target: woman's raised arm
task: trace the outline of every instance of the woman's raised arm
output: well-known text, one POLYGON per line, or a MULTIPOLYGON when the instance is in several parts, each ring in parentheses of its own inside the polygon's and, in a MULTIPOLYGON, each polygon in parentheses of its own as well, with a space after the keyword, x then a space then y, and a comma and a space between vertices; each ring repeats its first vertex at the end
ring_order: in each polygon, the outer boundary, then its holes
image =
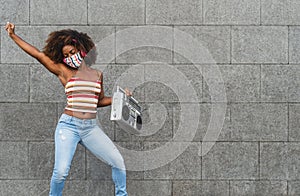
POLYGON ((51 59, 38 49, 25 41, 22 38, 15 34, 14 29, 15 31, 15 25, 12 23, 7 22, 5 28, 8 33, 8 34, 13 41, 23 50, 28 54, 35 58, 36 59, 48 69, 48 70, 56 75, 61 75, 62 70, 61 67, 63 67, 59 64, 55 64, 51 59))

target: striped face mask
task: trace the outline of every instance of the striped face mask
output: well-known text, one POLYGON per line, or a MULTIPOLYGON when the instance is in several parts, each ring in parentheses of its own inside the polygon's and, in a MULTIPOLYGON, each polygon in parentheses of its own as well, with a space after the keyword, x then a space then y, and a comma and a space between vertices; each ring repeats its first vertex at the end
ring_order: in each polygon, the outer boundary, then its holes
POLYGON ((83 58, 81 56, 80 52, 77 53, 69 57, 63 59, 64 63, 65 63, 69 66, 73 68, 77 68, 75 69, 79 68, 83 60, 83 58))

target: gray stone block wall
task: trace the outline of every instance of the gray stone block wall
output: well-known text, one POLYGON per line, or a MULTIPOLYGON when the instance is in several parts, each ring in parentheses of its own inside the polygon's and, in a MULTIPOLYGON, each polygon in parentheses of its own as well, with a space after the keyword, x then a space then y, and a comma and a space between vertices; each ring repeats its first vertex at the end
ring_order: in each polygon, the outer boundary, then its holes
MULTIPOLYGON (((140 78, 140 82, 133 91, 135 96, 144 108, 144 121, 147 127, 157 127, 144 136, 131 135, 109 120, 110 107, 97 109, 99 121, 105 132, 115 143, 131 152, 149 152, 157 150, 157 156, 152 157, 151 161, 142 163, 145 170, 141 171, 128 170, 128 194, 134 196, 146 195, 171 196, 220 195, 229 196, 252 195, 300 195, 300 32, 300 2, 296 0, 135 0, 88 0, 84 1, 42 0, 0 0, 0 22, 1 26, 0 55, 0 196, 47 195, 54 161, 54 131, 65 104, 64 90, 57 78, 50 73, 35 60, 23 52, 8 37, 3 27, 7 21, 15 23, 17 34, 41 50, 48 35, 51 31, 69 28, 88 33, 96 44, 98 52, 97 63, 94 67, 104 72, 104 87, 106 94, 111 96, 115 85, 125 72, 135 65, 139 65, 138 71, 130 75, 131 79, 140 78), (148 29, 142 42, 134 31, 125 36, 121 33, 137 27, 148 29), (216 121, 218 116, 222 117, 221 131, 210 138, 211 128, 215 128, 221 123, 216 121), (168 142, 175 142, 178 148, 171 149, 162 155, 158 153, 168 146, 168 142), (169 161, 155 168, 148 169, 163 157, 169 161), (144 46, 130 49, 119 55, 128 45, 135 45, 146 42, 144 46), (217 106, 226 106, 224 112, 212 110, 217 106), (194 123, 199 123, 191 140, 188 136, 194 130, 194 123), (175 158, 170 155, 178 149, 182 150, 175 158), (212 142, 212 148, 205 153, 205 147, 212 142), (161 108, 153 108, 153 104, 161 103, 161 108), (187 40, 181 40, 181 35, 189 36, 187 40), (150 27, 160 30, 151 33, 150 27), (196 50, 199 42, 203 50, 196 50), (207 50, 211 58, 203 55, 207 50), (194 88, 193 95, 188 87, 194 88), (180 133, 180 138, 173 139, 180 133), (192 57, 200 57, 193 61, 192 57)), ((79 144, 63 194, 72 196, 83 195, 114 195, 114 189, 110 168, 79 144)))

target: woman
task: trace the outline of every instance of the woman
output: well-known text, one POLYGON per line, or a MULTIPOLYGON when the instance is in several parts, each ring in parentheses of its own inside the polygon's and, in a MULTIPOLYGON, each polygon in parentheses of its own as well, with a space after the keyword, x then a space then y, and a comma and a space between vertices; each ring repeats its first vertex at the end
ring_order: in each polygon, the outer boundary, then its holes
MULTIPOLYGON (((56 75, 64 87, 67 97, 67 105, 58 122, 55 133, 55 163, 51 181, 49 195, 53 196, 62 195, 65 180, 68 174, 73 156, 75 152, 77 144, 80 143, 93 153, 96 157, 108 163, 112 168, 112 176, 115 186, 115 194, 119 196, 127 195, 126 188, 126 173, 124 161, 120 153, 108 136, 103 132, 97 124, 96 115, 97 107, 102 107, 110 105, 112 101, 112 97, 105 97, 103 89, 103 73, 88 66, 96 62, 96 52, 94 43, 88 35, 84 33, 80 33, 74 30, 61 30, 50 33, 43 51, 40 51, 20 38, 14 31, 15 25, 8 22, 5 27, 8 34, 17 45, 27 53, 36 59, 52 73, 56 75)), ((131 97, 131 93, 126 89, 126 94, 131 97)))

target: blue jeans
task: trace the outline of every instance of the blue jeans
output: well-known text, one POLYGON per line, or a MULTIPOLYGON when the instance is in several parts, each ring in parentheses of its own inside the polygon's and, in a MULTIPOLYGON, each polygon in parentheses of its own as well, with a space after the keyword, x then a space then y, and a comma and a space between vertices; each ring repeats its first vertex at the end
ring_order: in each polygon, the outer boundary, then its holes
POLYGON ((50 186, 50 196, 61 196, 63 191, 64 185, 65 180, 68 174, 75 151, 78 143, 82 144, 84 146, 94 154, 98 158, 104 161, 112 167, 112 178, 115 185, 115 192, 116 196, 127 196, 126 187, 126 173, 124 161, 120 153, 114 144, 110 139, 100 128, 97 123, 97 119, 80 119, 63 113, 59 120, 55 133, 55 163, 50 186))

